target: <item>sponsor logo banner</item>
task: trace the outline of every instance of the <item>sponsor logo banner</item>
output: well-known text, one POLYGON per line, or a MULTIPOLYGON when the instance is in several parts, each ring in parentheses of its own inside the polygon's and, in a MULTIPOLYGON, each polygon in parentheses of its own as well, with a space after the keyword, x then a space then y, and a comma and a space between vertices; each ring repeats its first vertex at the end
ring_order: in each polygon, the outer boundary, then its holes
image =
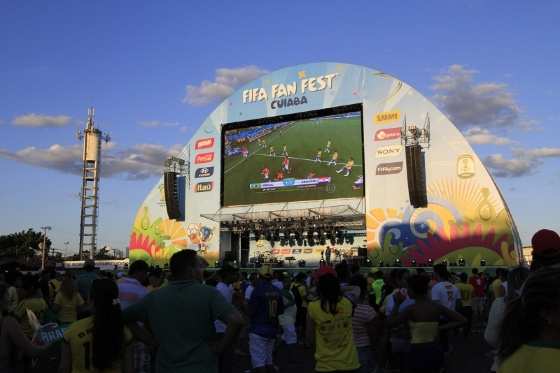
POLYGON ((401 172, 403 168, 403 163, 401 160, 400 162, 396 162, 384 163, 379 164, 376 169, 376 175, 382 175, 397 174, 401 172))
POLYGON ((205 163, 212 162, 214 158, 214 152, 210 152, 206 153, 201 153, 196 155, 195 160, 195 164, 200 164, 205 163))
POLYGON ((397 156, 401 154, 402 150, 402 146, 399 144, 394 144, 396 145, 391 145, 380 147, 376 150, 376 158, 384 158, 388 157, 397 156))
POLYGON ((331 181, 331 177, 317 177, 319 178, 301 179, 297 179, 291 178, 285 179, 281 181, 275 181, 259 183, 250 183, 250 189, 270 189, 290 187, 297 187, 316 186, 325 184, 329 184, 331 181))
POLYGON ((203 182, 195 184, 194 189, 195 192, 208 192, 212 190, 213 188, 213 182, 203 182))
POLYGON ((383 141, 388 140, 399 139, 401 135, 401 131, 400 127, 395 127, 397 128, 393 128, 381 129, 377 131, 376 132, 374 138, 375 141, 383 141))
POLYGON ((214 146, 215 140, 214 138, 204 138, 196 141, 195 146, 195 150, 210 148, 214 146))
POLYGON ((195 178, 204 178, 212 176, 214 172, 214 167, 212 166, 208 167, 203 167, 196 169, 195 174, 195 178))
POLYGON ((396 110, 394 111, 380 112, 375 114, 373 119, 374 123, 379 124, 384 124, 394 122, 399 120, 400 118, 400 111, 396 110))

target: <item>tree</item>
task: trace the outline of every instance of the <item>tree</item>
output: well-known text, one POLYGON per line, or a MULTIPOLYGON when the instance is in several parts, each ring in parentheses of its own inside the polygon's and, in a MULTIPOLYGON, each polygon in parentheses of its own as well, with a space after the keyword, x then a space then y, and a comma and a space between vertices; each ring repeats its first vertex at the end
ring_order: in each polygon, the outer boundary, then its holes
MULTIPOLYGON (((0 236, 0 257, 28 257, 33 256, 40 252, 40 246, 39 244, 43 242, 43 235, 41 232, 37 232, 30 228, 26 231, 23 231, 0 236)), ((51 241, 47 237, 46 244, 48 250, 51 245, 51 241)))

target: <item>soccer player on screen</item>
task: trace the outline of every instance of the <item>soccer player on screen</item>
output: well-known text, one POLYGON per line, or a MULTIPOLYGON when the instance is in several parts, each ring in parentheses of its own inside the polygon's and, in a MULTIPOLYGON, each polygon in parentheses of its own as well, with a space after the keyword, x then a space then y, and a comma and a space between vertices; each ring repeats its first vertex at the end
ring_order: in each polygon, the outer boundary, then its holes
POLYGON ((283 146, 282 155, 286 157, 288 156, 287 146, 285 143, 283 146))
POLYGON ((324 152, 326 153, 330 153, 331 149, 331 145, 332 143, 330 138, 327 142, 324 152))
POLYGON ((327 165, 330 166, 332 166, 331 165, 336 167, 336 166, 338 159, 338 152, 335 150, 332 155, 331 158, 331 159, 327 165))
POLYGON ((354 164, 354 161, 352 157, 350 157, 346 164, 339 170, 335 171, 338 173, 343 173, 343 176, 349 176, 351 172, 352 168, 354 164))
POLYGON ((265 181, 269 181, 270 177, 270 170, 269 168, 265 166, 260 172, 263 177, 265 181))
POLYGON ((245 145, 244 144, 241 150, 241 151, 243 158, 247 159, 249 154, 248 147, 245 145))
POLYGON ((318 162, 321 163, 322 150, 321 149, 317 149, 317 152, 315 157, 314 162, 318 162))
POLYGON ((280 181, 284 179, 284 174, 280 169, 276 174, 275 179, 276 181, 280 181))
POLYGON ((282 162, 282 171, 286 173, 287 174, 289 174, 289 163, 290 161, 288 157, 286 156, 285 156, 282 162))
POLYGON ((270 145, 269 149, 269 153, 268 155, 272 157, 275 157, 276 156, 276 152, 275 151, 274 146, 270 145))

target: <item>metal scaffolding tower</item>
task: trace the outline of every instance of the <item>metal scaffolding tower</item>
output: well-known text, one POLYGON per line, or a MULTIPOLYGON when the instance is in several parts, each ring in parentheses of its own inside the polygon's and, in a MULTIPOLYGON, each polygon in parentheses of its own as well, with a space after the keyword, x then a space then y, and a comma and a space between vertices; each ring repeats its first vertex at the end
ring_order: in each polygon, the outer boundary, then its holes
POLYGON ((95 128, 94 118, 95 112, 94 108, 89 108, 86 128, 82 131, 78 131, 78 139, 83 141, 83 167, 82 174, 81 207, 80 234, 79 255, 83 260, 87 250, 90 259, 94 259, 97 244, 96 240, 96 236, 98 212, 98 198, 100 171, 101 153, 101 141, 109 142, 110 138, 108 134, 102 133, 99 129, 95 128))

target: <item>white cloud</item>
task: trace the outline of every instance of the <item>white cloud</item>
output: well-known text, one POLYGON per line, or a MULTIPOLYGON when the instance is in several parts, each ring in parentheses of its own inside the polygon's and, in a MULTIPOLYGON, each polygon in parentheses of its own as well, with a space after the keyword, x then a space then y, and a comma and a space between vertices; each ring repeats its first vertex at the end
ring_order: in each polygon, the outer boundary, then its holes
POLYGON ((543 158, 560 158, 560 148, 548 148, 544 147, 530 149, 516 148, 512 150, 512 156, 510 159, 504 158, 502 154, 493 154, 483 159, 483 163, 487 166, 496 177, 518 177, 533 174, 543 162, 543 158))
MULTIPOLYGON (((155 176, 160 176, 163 171, 163 165, 166 158, 172 155, 177 155, 183 146, 175 145, 168 149, 161 145, 151 144, 140 144, 120 150, 113 142, 104 146, 102 154, 101 174, 106 177, 123 176, 127 179, 134 180, 144 179, 155 176)), ((66 146, 55 144, 47 148, 28 147, 14 152, 0 148, 0 157, 11 159, 19 162, 44 168, 54 169, 66 173, 81 175, 81 161, 82 151, 80 145, 66 146)))
POLYGON ((490 170, 495 177, 517 177, 529 175, 535 172, 540 163, 539 159, 531 158, 516 158, 506 159, 500 154, 494 154, 484 158, 483 162, 490 170))
POLYGON ((41 114, 30 113, 15 117, 12 122, 14 126, 34 128, 45 127, 63 127, 69 124, 71 120, 71 117, 66 115, 57 115, 53 116, 41 114))
POLYGON ((450 117, 454 124, 461 128, 467 128, 473 126, 480 126, 486 128, 500 128, 516 126, 522 127, 527 122, 520 120, 521 111, 513 95, 506 84, 492 82, 474 83, 473 78, 477 72, 456 64, 451 66, 444 72, 434 77, 435 83, 432 87, 435 92, 434 99, 450 117))
POLYGON ((469 143, 477 145, 491 144, 496 145, 507 145, 512 143, 513 141, 508 138, 495 135, 488 130, 477 126, 468 129, 464 131, 464 135, 469 143))
POLYGON ((226 98, 233 93, 236 88, 257 78, 267 73, 268 71, 257 66, 252 65, 235 68, 220 68, 216 70, 214 81, 203 80, 199 85, 186 85, 186 94, 182 102, 197 106, 206 105, 214 101, 226 98))

